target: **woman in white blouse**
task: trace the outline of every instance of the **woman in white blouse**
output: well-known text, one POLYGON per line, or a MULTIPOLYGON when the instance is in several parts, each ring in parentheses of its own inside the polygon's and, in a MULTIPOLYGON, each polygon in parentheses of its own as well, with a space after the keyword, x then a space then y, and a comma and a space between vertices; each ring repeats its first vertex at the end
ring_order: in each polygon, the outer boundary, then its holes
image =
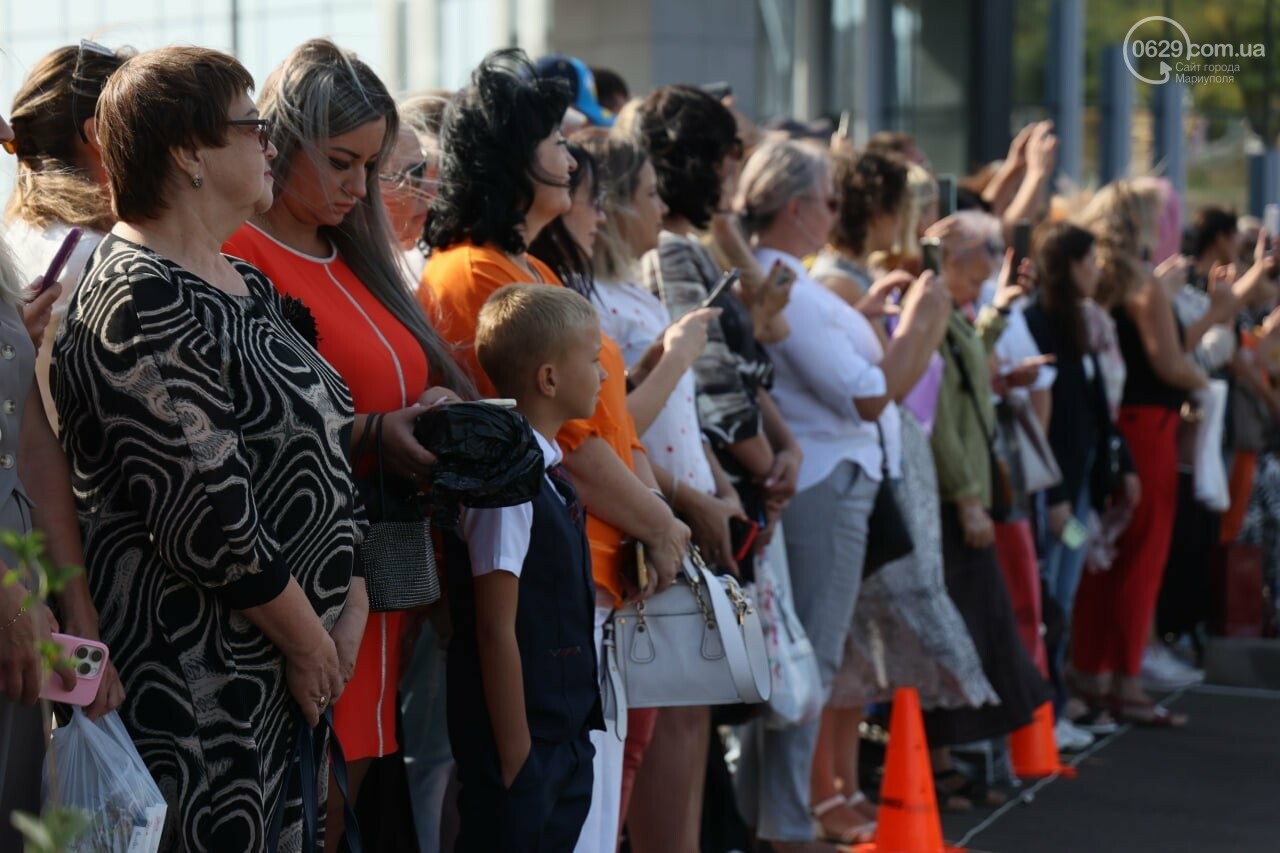
MULTIPOLYGON (((885 470, 897 476, 898 411, 891 401, 912 387, 926 367, 946 305, 932 276, 927 273, 908 290, 898 331, 885 350, 867 319, 808 274, 801 259, 822 247, 834 223, 837 206, 828 154, 788 140, 764 144, 746 163, 735 205, 751 235, 763 269, 779 261, 798 275, 785 314, 792 334, 767 348, 775 366, 774 400, 803 449, 798 491, 783 515, 795 610, 813 645, 825 691, 829 687, 841 660, 858 593, 872 507, 885 470)), ((776 850, 801 849, 815 837, 843 844, 871 835, 875 825, 856 806, 837 798, 814 806, 810 821, 810 771, 821 724, 815 722, 769 731, 758 739, 758 762, 769 771, 760 775, 760 804, 772 803, 769 840, 776 850)))
MULTIPOLYGON (((720 315, 720 309, 702 309, 690 312, 673 324, 664 303, 638 284, 640 258, 656 246, 666 208, 658 194, 656 174, 644 151, 628 140, 597 137, 583 140, 599 191, 593 202, 603 217, 564 215, 563 222, 576 243, 590 252, 595 276, 591 297, 601 317, 602 330, 619 344, 628 368, 628 406, 665 495, 689 525, 708 558, 721 565, 733 566, 727 520, 742 516, 741 502, 702 436, 695 400, 695 380, 689 369, 707 345, 707 324, 720 315)), ((705 766, 711 728, 709 707, 660 709, 649 749, 637 774, 630 810, 629 829, 633 851, 693 850, 698 848, 705 766)))

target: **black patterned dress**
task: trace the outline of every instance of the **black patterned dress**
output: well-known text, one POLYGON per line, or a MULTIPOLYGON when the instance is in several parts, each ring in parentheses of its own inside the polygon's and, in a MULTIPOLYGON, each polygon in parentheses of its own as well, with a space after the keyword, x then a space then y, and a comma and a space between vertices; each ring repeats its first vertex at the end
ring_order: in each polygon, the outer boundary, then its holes
POLYGON ((281 298, 266 278, 249 264, 233 261, 252 295, 230 296, 148 249, 109 234, 96 252, 74 296, 54 353, 54 390, 83 530, 87 573, 102 630, 128 694, 122 710, 125 723, 169 805, 163 850, 262 851, 270 816, 281 803, 286 810, 279 850, 302 850, 302 813, 295 747, 302 718, 286 686, 283 658, 274 645, 238 611, 273 599, 294 576, 328 630, 343 608, 352 571, 358 518, 348 459, 353 404, 343 380, 284 319, 281 298))

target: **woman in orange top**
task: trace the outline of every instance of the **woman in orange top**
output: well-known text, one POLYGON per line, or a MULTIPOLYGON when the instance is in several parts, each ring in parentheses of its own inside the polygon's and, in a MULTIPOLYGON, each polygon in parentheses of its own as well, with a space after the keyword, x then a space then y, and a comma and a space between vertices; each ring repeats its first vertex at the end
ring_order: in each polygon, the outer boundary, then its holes
MULTIPOLYGON (((413 423, 422 406, 470 388, 416 302, 392 248, 393 241, 379 192, 378 163, 387 158, 398 134, 396 104, 378 78, 362 61, 325 40, 312 40, 297 48, 266 82, 259 100, 260 115, 271 123, 278 155, 274 163, 276 201, 269 211, 248 222, 225 244, 226 253, 248 260, 264 272, 284 295, 300 300, 314 319, 320 352, 350 386, 356 409, 353 446, 358 446, 370 413, 383 413, 384 460, 390 470, 409 478, 429 476, 433 459, 412 437, 413 423)), ((401 641, 407 613, 398 611, 367 615, 367 600, 363 608, 347 607, 333 632, 347 686, 335 709, 335 727, 350 765, 351 794, 354 798, 371 759, 396 752, 395 697, 401 670, 401 641)), ((336 849, 343 820, 340 798, 331 797, 326 849, 336 849)))
MULTIPOLYGON (((492 394, 493 387, 476 362, 472 346, 479 310, 491 293, 510 283, 533 282, 562 285, 551 269, 527 254, 527 246, 547 224, 570 209, 569 176, 575 165, 559 129, 570 98, 567 90, 556 81, 538 80, 523 53, 514 50, 491 53, 473 74, 471 85, 456 96, 446 111, 441 137, 442 158, 439 193, 432 204, 427 236, 433 250, 424 274, 423 295, 433 294, 442 336, 455 345, 481 393, 492 394)), ((625 595, 619 562, 619 544, 625 535, 642 541, 659 590, 673 582, 689 540, 689 530, 652 491, 657 485, 626 406, 625 366, 618 346, 606 336, 600 357, 606 372, 596 413, 590 420, 568 423, 557 438, 566 453, 565 464, 589 513, 587 529, 597 590, 597 652, 604 620, 625 595)), ((619 743, 612 733, 593 733, 596 755, 592 807, 578 845, 579 850, 607 850, 616 846, 618 818, 625 811, 619 743)))

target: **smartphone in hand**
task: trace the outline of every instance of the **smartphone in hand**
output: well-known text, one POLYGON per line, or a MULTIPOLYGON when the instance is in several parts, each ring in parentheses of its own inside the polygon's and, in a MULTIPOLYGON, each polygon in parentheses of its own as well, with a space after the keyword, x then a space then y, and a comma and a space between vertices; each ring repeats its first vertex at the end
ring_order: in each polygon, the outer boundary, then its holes
POLYGON ((741 274, 739 269, 733 268, 722 275, 720 279, 704 300, 699 305, 700 308, 708 308, 730 287, 740 279, 741 274))
POLYGON ((776 287, 783 288, 791 286, 795 282, 797 277, 794 271, 780 260, 775 260, 766 278, 766 287, 776 287))
POLYGON ((922 265, 924 270, 932 271, 936 276, 941 273, 942 259, 942 250, 941 241, 937 238, 925 238, 920 241, 922 256, 922 265))
POLYGON ((955 175, 941 175, 938 179, 938 188, 939 192, 938 211, 939 220, 956 212, 956 197, 957 183, 955 175))
POLYGON ((60 277, 71 255, 85 233, 81 227, 71 227, 45 272, 40 286, 35 295, 40 295, 50 288, 60 277))

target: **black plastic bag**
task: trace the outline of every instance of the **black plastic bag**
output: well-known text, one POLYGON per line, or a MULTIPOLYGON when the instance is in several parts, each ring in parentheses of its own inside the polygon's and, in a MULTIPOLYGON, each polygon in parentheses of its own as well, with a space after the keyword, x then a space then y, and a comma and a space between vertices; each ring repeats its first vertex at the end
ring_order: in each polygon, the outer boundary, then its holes
POLYGON ((532 500, 539 492, 545 468, 544 457, 527 420, 516 412, 492 404, 471 402, 439 405, 419 415, 415 425, 415 438, 438 459, 433 470, 430 490, 433 507, 432 519, 439 527, 456 528, 459 506, 486 508, 512 506, 532 500))

